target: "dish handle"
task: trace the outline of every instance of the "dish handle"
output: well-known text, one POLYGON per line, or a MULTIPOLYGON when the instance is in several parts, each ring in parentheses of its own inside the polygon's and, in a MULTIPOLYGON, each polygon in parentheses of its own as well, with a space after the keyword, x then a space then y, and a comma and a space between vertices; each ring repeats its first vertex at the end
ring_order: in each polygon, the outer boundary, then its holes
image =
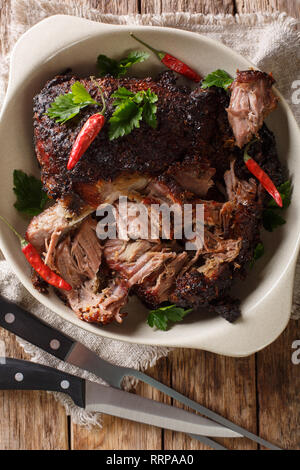
POLYGON ((99 23, 81 18, 67 15, 55 15, 41 21, 35 25, 19 38, 13 49, 10 62, 10 71, 8 87, 5 101, 9 100, 12 88, 20 87, 25 77, 33 70, 40 66, 40 64, 46 61, 59 50, 62 49, 75 42, 89 37, 98 32, 117 27, 109 24, 99 23), (24 61, 24 57, 31 57, 31 61, 24 61))

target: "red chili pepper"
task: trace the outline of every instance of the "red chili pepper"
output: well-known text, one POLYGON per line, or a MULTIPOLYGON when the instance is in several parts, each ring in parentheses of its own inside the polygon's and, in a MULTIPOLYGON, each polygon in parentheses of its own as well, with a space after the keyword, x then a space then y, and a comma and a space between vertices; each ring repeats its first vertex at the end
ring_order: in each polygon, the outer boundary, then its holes
POLYGON ((132 33, 130 34, 134 39, 148 48, 156 54, 160 60, 165 66, 178 73, 185 76, 190 79, 198 83, 203 78, 196 72, 184 63, 175 57, 166 52, 157 50, 150 46, 146 43, 138 38, 132 33))
POLYGON ((101 88, 98 85, 96 81, 93 82, 97 85, 100 91, 103 105, 102 111, 91 116, 87 120, 77 136, 72 148, 67 165, 67 169, 69 170, 73 169, 82 156, 86 151, 97 136, 100 131, 103 127, 105 123, 105 119, 104 114, 106 106, 101 88))
POLYGON ((250 142, 247 146, 244 152, 244 161, 249 171, 259 180, 261 184, 264 188, 273 198, 277 204, 281 207, 283 207, 282 199, 280 194, 270 177, 269 177, 257 163, 248 153, 249 147, 254 142, 250 142))
POLYGON ((94 140, 102 128, 105 122, 105 118, 102 114, 98 113, 91 116, 86 122, 79 133, 72 148, 67 165, 67 169, 69 170, 73 169, 82 156, 86 151, 94 140))
POLYGON ((63 279, 53 271, 44 263, 35 247, 30 243, 24 239, 4 217, 0 215, 0 219, 5 222, 8 227, 12 230, 19 239, 21 244, 21 248, 23 253, 30 264, 33 268, 47 283, 52 285, 55 287, 69 291, 72 290, 72 286, 63 279))

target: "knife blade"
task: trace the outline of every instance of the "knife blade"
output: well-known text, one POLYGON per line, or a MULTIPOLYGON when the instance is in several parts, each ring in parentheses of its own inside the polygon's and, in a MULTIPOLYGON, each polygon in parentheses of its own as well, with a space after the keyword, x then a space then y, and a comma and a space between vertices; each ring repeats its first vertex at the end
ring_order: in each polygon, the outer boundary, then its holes
POLYGON ((230 433, 235 437, 235 433, 205 418, 178 408, 107 386, 101 385, 66 373, 60 370, 28 361, 10 358, 0 358, 0 390, 43 390, 61 392, 69 395, 76 405, 89 411, 96 411, 142 423, 177 431, 203 435, 207 436, 228 437, 230 433))
POLYGON ((261 445, 273 450, 280 450, 280 448, 259 437, 209 409, 190 399, 169 387, 152 378, 140 371, 134 369, 114 365, 102 359, 96 354, 85 346, 80 343, 73 340, 59 331, 53 328, 22 308, 0 297, 0 326, 1 326, 58 358, 64 361, 91 372, 100 377, 106 382, 113 387, 120 388, 124 377, 131 376, 146 383, 192 409, 200 413, 204 416, 228 428, 236 433, 236 437, 244 436, 261 445))

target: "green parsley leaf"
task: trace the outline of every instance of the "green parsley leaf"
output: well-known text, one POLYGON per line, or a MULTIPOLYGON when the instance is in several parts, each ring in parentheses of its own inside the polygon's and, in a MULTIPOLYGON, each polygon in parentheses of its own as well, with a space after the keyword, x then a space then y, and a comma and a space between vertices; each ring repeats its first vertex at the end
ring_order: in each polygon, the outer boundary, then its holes
POLYGON ((119 72, 118 63, 117 61, 108 57, 104 55, 99 55, 97 59, 97 66, 99 74, 102 77, 108 74, 112 75, 113 77, 117 77, 119 72))
POLYGON ((204 89, 214 86, 220 87, 225 89, 226 90, 227 90, 234 80, 226 71, 219 69, 207 75, 202 82, 201 87, 204 89))
POLYGON ((97 104, 99 103, 95 100, 94 100, 84 86, 79 82, 75 82, 71 87, 71 91, 73 95, 73 101, 75 104, 79 104, 81 105, 86 103, 87 105, 92 104, 98 105, 97 104))
POLYGON ((290 180, 287 180, 287 181, 280 185, 278 189, 282 199, 283 204, 283 208, 280 208, 274 200, 275 199, 271 199, 268 204, 268 207, 272 208, 281 209, 283 209, 288 208, 291 202, 292 189, 292 185, 290 180))
POLYGON ((265 209, 263 212, 263 225, 266 231, 272 232, 277 228, 280 226, 284 225, 286 222, 278 213, 277 211, 270 209, 265 209))
POLYGON ((80 82, 75 82, 71 88, 71 92, 63 95, 59 95, 55 100, 50 106, 45 114, 56 121, 58 123, 64 123, 69 120, 76 116, 80 111, 82 109, 89 105, 101 105, 96 101, 94 100, 85 88, 80 82))
POLYGON ((147 100, 143 107, 143 118, 147 124, 151 127, 155 129, 157 126, 157 119, 156 117, 157 107, 154 103, 158 102, 158 98, 156 94, 149 89, 147 89, 145 96, 147 100))
POLYGON ((73 102, 73 97, 71 93, 64 95, 59 95, 51 105, 46 113, 50 118, 54 119, 58 123, 64 123, 68 120, 76 116, 80 112, 81 107, 73 102))
POLYGON ((150 104, 153 104, 157 102, 158 100, 158 98, 156 94, 155 93, 150 90, 152 89, 148 89, 143 93, 145 93, 145 97, 150 104))
POLYGON ((128 69, 135 64, 143 62, 148 59, 150 55, 148 52, 140 51, 132 51, 124 58, 118 61, 110 58, 104 55, 99 55, 97 61, 98 70, 100 76, 104 76, 109 74, 116 78, 120 78, 126 74, 128 69))
POLYGON ((135 128, 139 128, 142 117, 142 113, 143 109, 138 107, 133 101, 125 101, 117 107, 116 111, 113 114, 109 121, 110 122, 109 135, 110 141, 117 138, 128 134, 135 128))
POLYGON ((258 243, 255 248, 254 251, 253 258, 250 264, 251 269, 254 265, 255 261, 256 261, 261 258, 264 254, 264 245, 262 243, 258 243))
POLYGON ((155 326, 157 329, 165 331, 167 330, 168 321, 166 315, 162 314, 163 313, 158 314, 154 312, 150 311, 148 316, 147 321, 148 325, 152 328, 155 326))
POLYGON ((35 216, 42 212, 48 199, 47 194, 43 190, 41 181, 33 176, 29 176, 21 170, 14 170, 13 175, 13 183, 14 185, 13 190, 17 197, 17 201, 15 202, 14 207, 20 212, 26 213, 31 216, 35 216))
POLYGON ((155 129, 157 126, 157 117, 156 119, 157 106, 151 103, 147 102, 143 107, 143 118, 146 123, 151 127, 155 129))
POLYGON ((125 75, 129 67, 133 66, 135 64, 143 62, 148 59, 151 55, 147 52, 143 51, 131 51, 126 58, 120 60, 119 63, 120 71, 119 76, 121 75, 125 75))
POLYGON ((155 128, 157 127, 157 117, 156 119, 157 106, 153 103, 156 103, 158 99, 157 95, 149 89, 140 91, 135 94, 124 87, 121 87, 111 95, 115 99, 112 104, 117 107, 109 121, 110 125, 109 132, 110 141, 128 134, 135 128, 140 128, 140 121, 143 119, 150 127, 155 128))
POLYGON ((114 106, 117 106, 121 104, 125 101, 126 101, 130 98, 134 98, 136 96, 132 92, 124 87, 119 87, 111 96, 112 98, 116 98, 115 99, 113 103, 114 106))
POLYGON ((144 100, 144 99, 146 96, 145 91, 139 91, 141 92, 137 92, 132 98, 132 102, 133 101, 137 104, 141 104, 144 100))
POLYGON ((290 180, 285 181, 278 189, 282 198, 283 206, 281 209, 272 198, 270 201, 269 200, 267 207, 263 212, 263 225, 266 231, 273 232, 277 228, 285 224, 286 222, 280 214, 282 210, 287 208, 291 204, 292 189, 292 185, 290 180))
POLYGON ((157 308, 159 309, 149 311, 149 314, 147 320, 148 325, 153 328, 154 327, 161 330, 166 331, 168 327, 168 322, 173 322, 173 323, 182 321, 187 314, 193 310, 191 309, 184 310, 183 308, 174 305, 168 305, 168 306, 157 308))

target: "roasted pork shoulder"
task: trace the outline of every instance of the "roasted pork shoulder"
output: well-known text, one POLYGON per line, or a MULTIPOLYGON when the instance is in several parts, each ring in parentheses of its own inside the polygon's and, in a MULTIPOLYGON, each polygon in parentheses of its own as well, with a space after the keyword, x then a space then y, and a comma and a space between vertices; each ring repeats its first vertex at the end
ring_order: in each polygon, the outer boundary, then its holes
MULTIPOLYGON (((113 111, 111 94, 121 85, 134 92, 150 88, 158 95, 157 110, 158 127, 154 129, 143 123, 128 135, 113 141, 108 140, 108 124, 102 130, 72 171, 67 170, 68 157, 76 136, 87 118, 95 112, 94 106, 88 106, 75 118, 64 124, 57 124, 44 113, 58 95, 68 92, 78 77, 67 75, 58 76, 48 82, 34 100, 34 134, 36 154, 41 168, 41 179, 48 194, 56 200, 54 205, 32 219, 27 231, 27 238, 39 251, 47 264, 64 278, 72 287, 72 291, 59 294, 81 319, 104 325, 113 321, 121 322, 125 315, 124 310, 130 294, 136 294, 148 307, 155 308, 166 302, 197 310, 203 307, 233 322, 240 314, 238 300, 230 298, 230 289, 235 278, 244 275, 247 263, 252 259, 254 249, 260 238, 260 226, 265 195, 259 183, 253 179, 243 163, 241 148, 256 134, 260 139, 252 146, 261 165, 279 185, 283 179, 283 172, 277 156, 274 136, 263 123, 264 117, 276 107, 277 100, 272 90, 273 79, 264 73, 251 70, 239 73, 231 88, 231 96, 221 88, 213 87, 204 90, 199 86, 193 90, 178 86, 172 73, 166 72, 156 80, 129 78, 115 79, 109 76, 97 80, 103 91, 107 105, 106 123, 113 111), (145 229, 154 224, 147 214, 152 204, 161 204, 179 209, 188 203, 193 211, 197 204, 202 204, 204 209, 202 247, 192 250, 186 249, 185 239, 177 240, 174 219, 170 230, 166 232, 162 219, 158 217, 155 237, 141 235, 141 228, 133 214, 125 222, 129 235, 125 240, 118 231, 115 239, 102 240, 97 234, 99 219, 94 212, 100 204, 112 204, 118 219, 122 222, 118 196, 126 196, 131 209, 141 202, 146 207, 145 229)), ((80 79, 94 99, 100 100, 99 91, 91 79, 80 79)), ((35 286, 45 292, 45 285, 35 273, 33 280, 35 286)))

